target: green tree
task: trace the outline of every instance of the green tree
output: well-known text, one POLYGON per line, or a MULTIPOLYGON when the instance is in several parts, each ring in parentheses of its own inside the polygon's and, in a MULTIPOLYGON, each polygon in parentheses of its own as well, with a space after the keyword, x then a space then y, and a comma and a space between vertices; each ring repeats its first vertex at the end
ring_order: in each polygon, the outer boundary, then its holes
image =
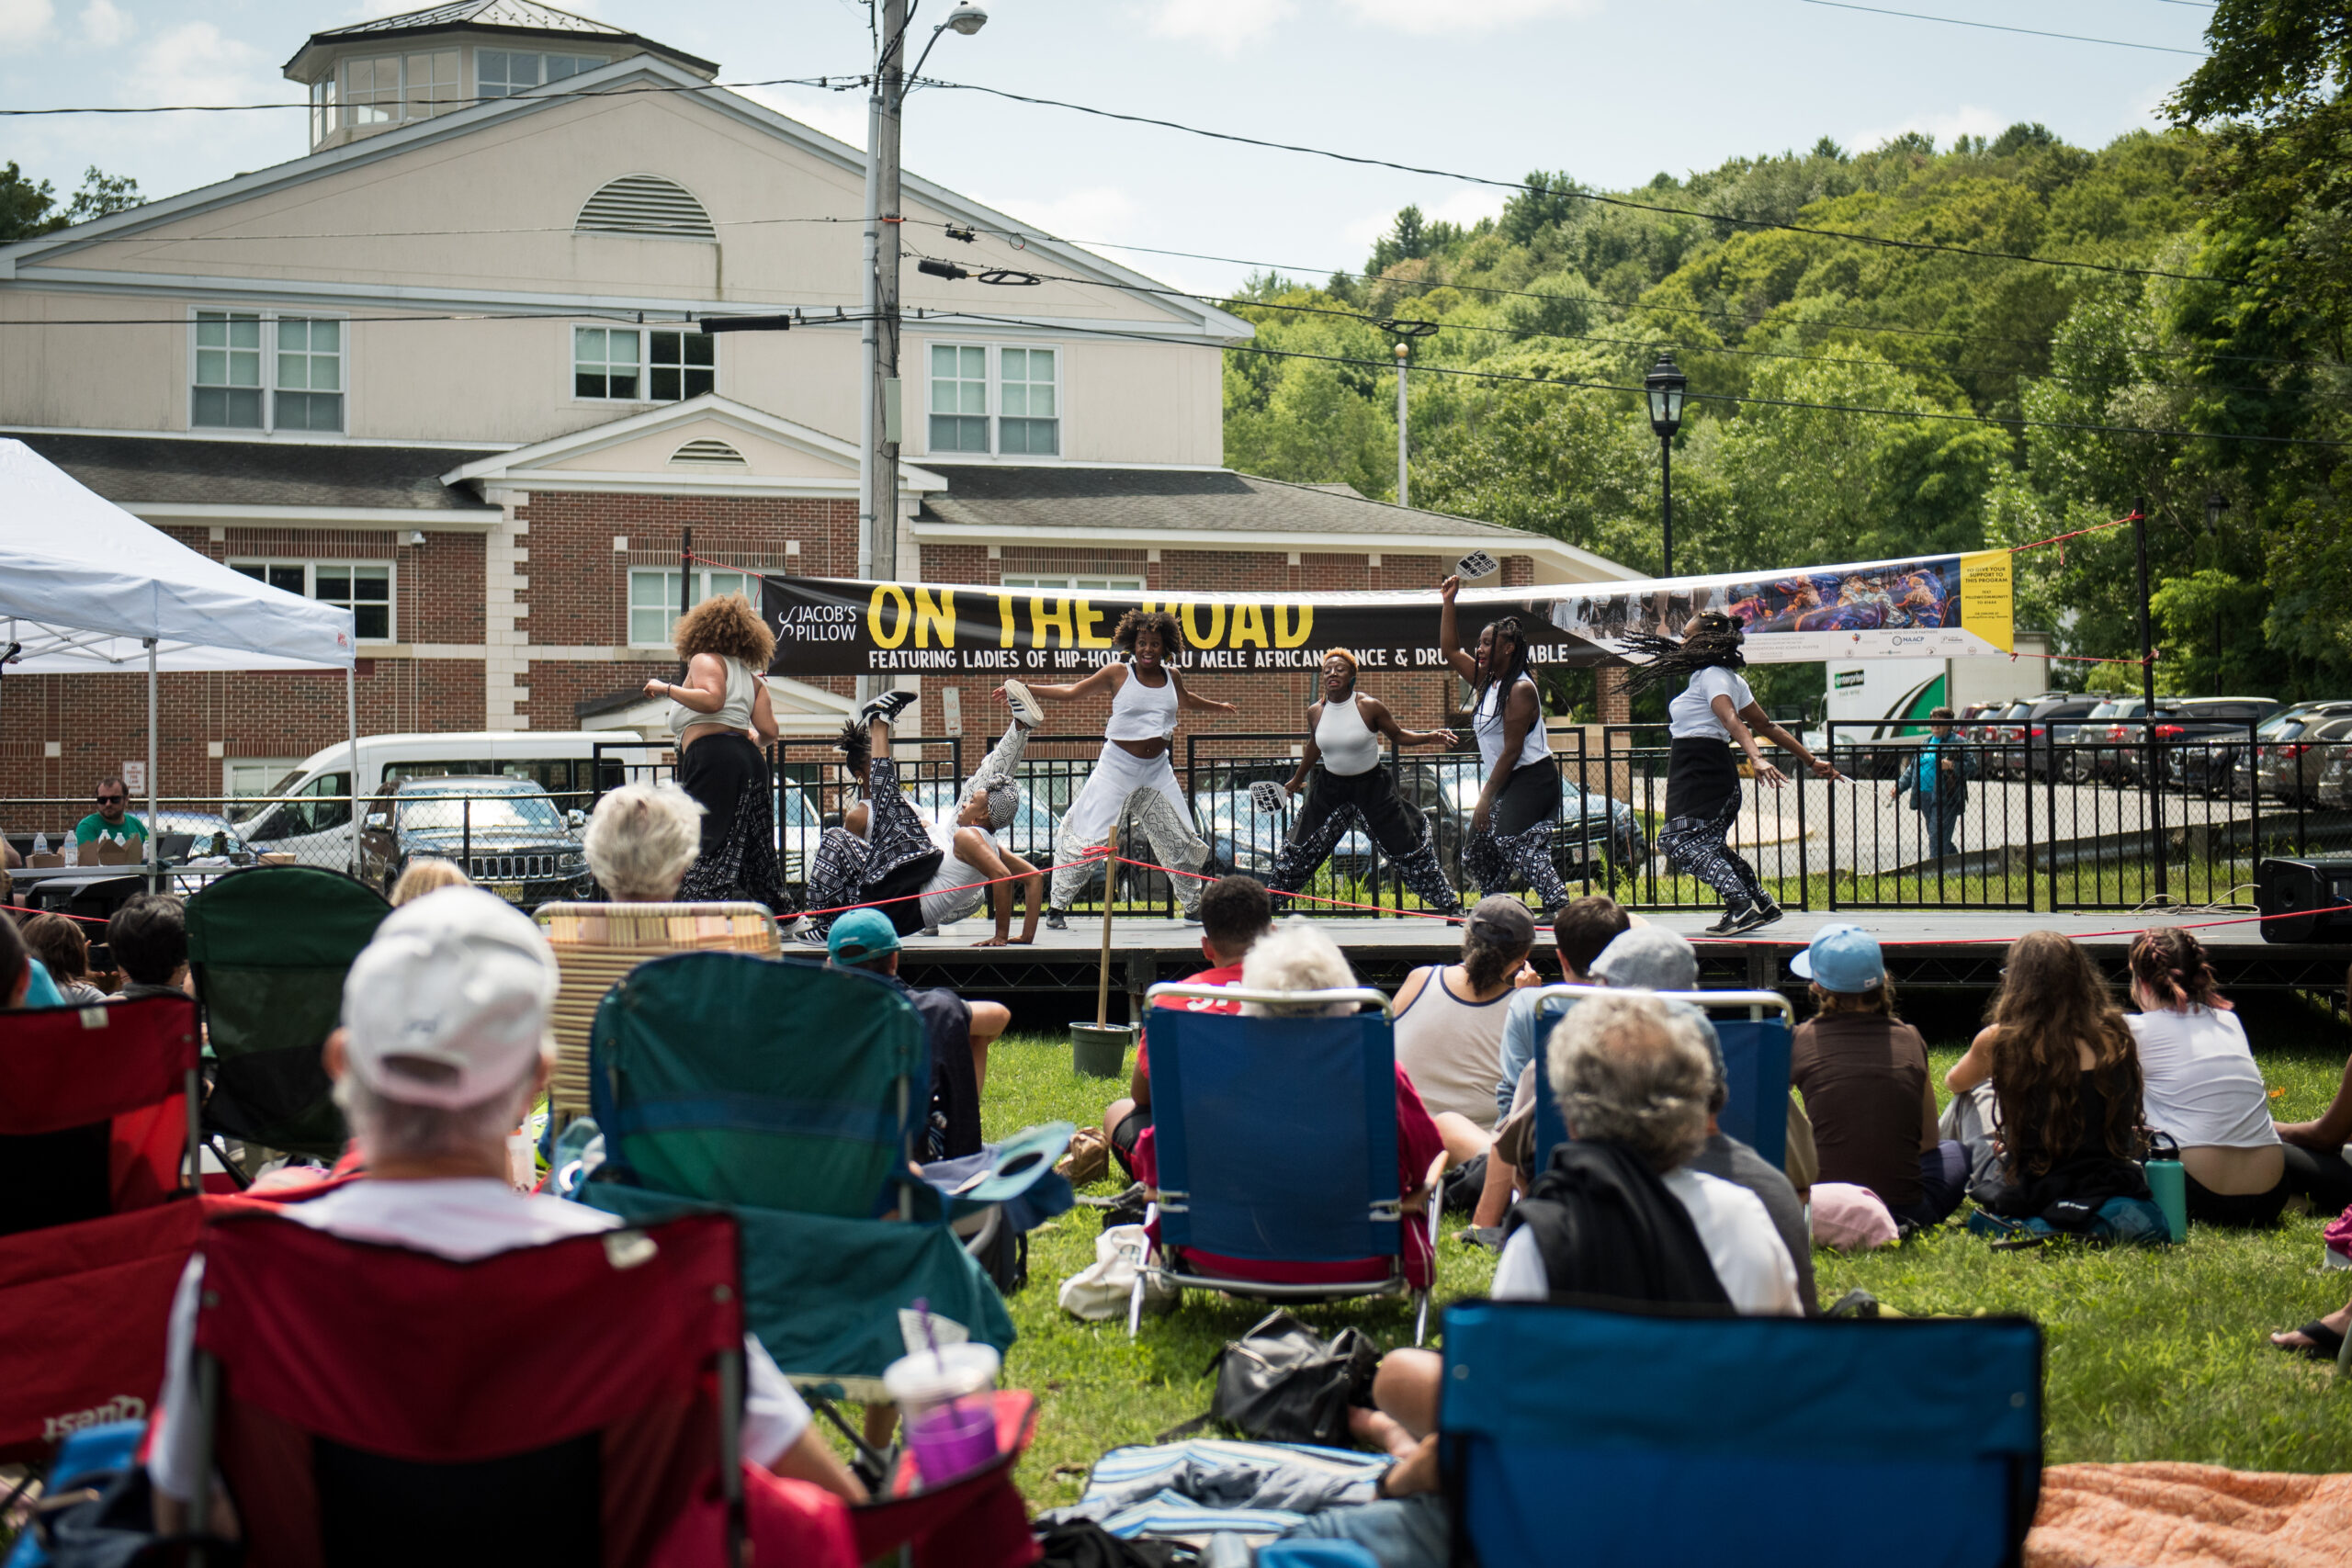
POLYGON ((55 190, 49 180, 35 182, 26 177, 13 160, 0 168, 0 244, 37 236, 141 204, 136 179, 108 175, 94 165, 86 168, 83 184, 62 210, 56 210, 55 190))

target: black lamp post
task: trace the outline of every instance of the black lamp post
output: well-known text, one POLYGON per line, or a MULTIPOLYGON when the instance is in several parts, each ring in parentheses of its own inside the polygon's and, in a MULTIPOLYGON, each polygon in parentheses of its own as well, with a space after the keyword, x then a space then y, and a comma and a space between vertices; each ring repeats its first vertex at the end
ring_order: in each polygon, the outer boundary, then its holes
POLYGON ((1668 352, 1664 352, 1645 380, 1650 422, 1661 443, 1662 513, 1662 576, 1673 576, 1672 504, 1671 500, 1671 441, 1680 423, 1687 379, 1668 352))
MULTIPOLYGON (((2218 580, 2221 556, 2219 535, 2222 515, 2230 506, 2229 499, 2219 489, 2210 491, 2205 502, 2205 513, 2209 535, 2211 541, 2212 563, 2218 580)), ((2213 634, 2215 695, 2222 695, 2222 662, 2223 655, 2222 603, 2217 582, 2213 610, 2213 634)))

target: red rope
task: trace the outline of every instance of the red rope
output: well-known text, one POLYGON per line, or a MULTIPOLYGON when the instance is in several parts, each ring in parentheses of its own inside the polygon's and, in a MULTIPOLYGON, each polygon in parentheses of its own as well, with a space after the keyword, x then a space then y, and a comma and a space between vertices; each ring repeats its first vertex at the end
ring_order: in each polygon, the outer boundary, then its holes
MULTIPOLYGON (((2352 904, 2321 908, 2226 918, 2182 924, 2178 929, 2193 931, 2216 927, 2306 917, 2352 910, 2352 904)), ((2007 937, 1984 937, 1977 938, 1917 939, 1885 942, 1881 946, 1923 946, 2006 944, 2017 939, 2007 937)), ((2064 933, 2071 942, 2121 936, 2138 936, 2148 928, 2143 926, 2090 932, 2064 933)), ((1696 942, 1737 942, 1741 939, 1701 937, 1690 939, 1696 942)))
POLYGON ((0 904, 0 908, 32 914, 57 913, 67 919, 102 926, 108 923, 107 919, 69 914, 63 911, 47 911, 32 907, 9 904, 0 904))
MULTIPOLYGON (((1457 920, 1461 918, 1430 911, 1398 908, 1391 910, 1385 906, 1331 898, 1296 892, 1275 894, 1279 897, 1302 900, 1344 908, 1374 910, 1442 920, 1457 920)), ((1215 881, 1219 879, 1202 873, 1182 871, 1122 856, 1113 856, 1120 863, 1145 869, 1157 870, 1171 876, 1183 876, 1201 881, 1215 881)))
POLYGON ((1028 872, 1012 873, 1003 876, 942 889, 933 889, 880 899, 869 900, 844 906, 800 911, 804 916, 819 916, 837 914, 858 908, 877 908, 889 904, 942 894, 987 887, 1001 883, 1023 880, 1031 875, 1044 876, 1064 865, 1083 865, 1105 857, 1106 850, 1100 848, 1090 851, 1075 861, 1039 867, 1028 872))
POLYGON ((2106 523, 2008 547, 2008 552, 2013 554, 2111 529, 2142 520, 2143 514, 2135 511, 2132 514, 2106 523))

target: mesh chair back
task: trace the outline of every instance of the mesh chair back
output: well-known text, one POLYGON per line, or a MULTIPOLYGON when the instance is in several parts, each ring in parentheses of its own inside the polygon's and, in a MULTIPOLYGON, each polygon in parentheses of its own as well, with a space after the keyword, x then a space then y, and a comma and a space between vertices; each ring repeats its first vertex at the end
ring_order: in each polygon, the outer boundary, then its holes
POLYGON ((774 956, 780 951, 777 923, 763 906, 744 902, 632 904, 556 903, 543 906, 534 914, 558 958, 561 979, 551 1019, 560 1055, 549 1092, 557 1129, 589 1111, 589 1040, 596 1007, 613 985, 649 958, 683 951, 724 950, 774 956))
POLYGON ((1526 1566, 1621 1562, 1987 1568, 2017 1561, 2034 1510, 2041 1456, 2041 1339, 2037 1325, 2024 1318, 1867 1321, 1650 1316, 1539 1303, 1480 1302, 1447 1309, 1440 1434, 1458 1559, 1526 1566))
POLYGON ((1401 1254, 1393 1029, 1378 1012, 1346 1017, 1250 1017, 1150 1006, 1146 1011, 1163 1241, 1232 1257, 1295 1262, 1340 1261, 1401 1254))
POLYGON ((149 1208, 195 1186, 188 1167, 199 1037, 196 1002, 187 998, 153 997, 123 1002, 0 1013, 0 1236, 149 1208))
MULTIPOLYGON (((1722 1132, 1754 1149, 1764 1161, 1777 1168, 1785 1163, 1792 1033, 1785 1016, 1762 1019, 1713 1019, 1724 1056, 1729 1099, 1716 1119, 1722 1132)), ((1568 1136, 1565 1120, 1550 1084, 1544 1053, 1539 1052, 1535 1079, 1534 1168, 1539 1170, 1548 1164, 1550 1151, 1568 1136)), ((1704 1005, 1746 1006, 1746 1001, 1705 1001, 1706 993, 1672 994, 1704 1005)), ((1572 988, 1557 987, 1565 995, 1572 988)))
POLYGON ((578 1236, 462 1264, 395 1247, 350 1241, 269 1213, 239 1213, 209 1227, 196 1342, 218 1464, 238 1509, 249 1561, 258 1564, 385 1564, 450 1561, 625 1564, 646 1562, 680 1510, 716 1483, 729 1483, 742 1331, 734 1221, 701 1213, 648 1228, 578 1236))
POLYGON ((592 1033, 592 1102, 612 1161, 643 1185, 664 1192, 785 1212, 865 1220, 910 1158, 911 1118, 928 1111, 928 1055, 920 1018, 903 992, 876 975, 792 960, 770 960, 727 953, 689 953, 645 962, 612 988, 598 1008, 592 1033))
POLYGON ((302 866, 260 866, 220 877, 188 901, 187 918, 190 963, 218 1066, 205 1113, 206 1128, 281 1150, 331 1159, 342 1152, 346 1135, 320 1057, 321 1046, 338 1021, 344 980, 352 963, 390 909, 381 895, 341 873, 302 866))

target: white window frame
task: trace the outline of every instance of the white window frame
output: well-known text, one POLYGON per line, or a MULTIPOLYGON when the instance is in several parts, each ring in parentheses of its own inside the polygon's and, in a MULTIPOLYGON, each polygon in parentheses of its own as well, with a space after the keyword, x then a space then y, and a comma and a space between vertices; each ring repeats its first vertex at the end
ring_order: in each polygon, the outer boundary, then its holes
POLYGON ((924 456, 948 460, 999 460, 1021 464, 1064 461, 1069 449, 1070 424, 1067 389, 1068 344, 1060 343, 975 343, 956 339, 933 339, 922 344, 924 456), (950 451, 931 446, 931 419, 934 413, 931 354, 934 347, 979 348, 985 353, 985 396, 988 444, 986 451, 950 451), (1003 354, 1007 349, 1027 351, 1042 349, 1054 355, 1055 376, 1052 383, 1057 450, 1051 454, 1007 453, 1003 446, 1004 393, 1003 354))
POLYGON ((335 78, 341 88, 342 105, 333 129, 363 130, 391 127, 437 117, 468 107, 463 100, 465 59, 463 50, 427 49, 413 51, 400 50, 389 54, 353 54, 336 62, 335 78), (430 80, 419 85, 412 82, 410 62, 416 58, 435 60, 447 55, 453 73, 447 82, 440 80, 437 67, 428 67, 430 80), (364 62, 370 66, 370 84, 365 100, 354 98, 350 77, 351 67, 364 62), (397 62, 397 84, 389 100, 376 79, 376 68, 388 62, 397 62), (434 101, 411 104, 415 91, 434 101), (360 118, 363 110, 370 114, 390 109, 379 118, 360 118))
POLYGON ((525 49, 501 49, 478 45, 473 51, 477 97, 485 98, 509 96, 604 67, 612 62, 608 57, 570 54, 556 51, 525 49), (535 81, 515 85, 509 74, 500 91, 493 94, 482 74, 481 56, 487 53, 499 53, 513 58, 530 58, 537 62, 535 81), (549 61, 567 62, 574 67, 560 76, 549 74, 549 61))
MULTIPOLYGON (((351 572, 358 570, 382 571, 386 583, 386 630, 381 637, 355 632, 357 641, 373 645, 398 642, 399 582, 397 563, 387 559, 316 559, 277 557, 233 557, 223 562, 233 570, 249 573, 255 569, 269 571, 300 570, 302 578, 301 596, 317 601, 319 570, 351 572)), ((350 599, 322 601, 349 607, 356 602, 350 599)), ((296 592, 290 585, 279 584, 289 592, 296 592)))
MULTIPOLYGON (((680 574, 680 566, 637 565, 627 568, 624 579, 627 646, 634 648, 671 648, 673 627, 680 613, 676 608, 675 586, 668 580, 680 574), (660 606, 638 604, 635 591, 639 578, 660 575, 666 597, 660 606), (636 616, 641 611, 651 614, 658 606, 662 616, 657 637, 641 639, 637 635, 636 616)), ((697 565, 692 569, 695 577, 695 605, 723 593, 740 592, 752 597, 758 574, 749 570, 697 565), (732 580, 732 586, 714 587, 715 580, 732 580)))
POLYGON ((562 339, 564 360, 563 372, 568 401, 593 406, 626 405, 667 406, 704 393, 685 393, 684 370, 701 367, 681 366, 681 395, 674 399, 653 397, 652 334, 662 333, 708 336, 712 343, 711 391, 720 390, 720 356, 718 352, 719 334, 697 333, 690 323, 659 324, 637 327, 597 321, 574 321, 566 324, 562 339), (639 395, 628 398, 598 397, 581 393, 578 387, 577 332, 582 328, 616 333, 633 333, 637 339, 639 395))
MULTIPOLYGON (((277 418, 277 323, 282 320, 336 322, 342 415, 339 427, 328 432, 306 426, 286 431, 290 435, 348 435, 353 429, 355 399, 352 386, 353 336, 347 313, 323 310, 280 310, 267 306, 188 306, 186 378, 187 428, 192 432, 225 431, 276 434, 281 430, 277 418), (254 318, 259 323, 262 422, 257 425, 200 424, 196 418, 200 321, 207 315, 254 318)), ((311 388, 285 389, 307 394, 311 388)))
POLYGON ((1012 573, 1001 576, 1001 587, 1095 592, 1145 592, 1146 584, 1144 577, 1012 573))

